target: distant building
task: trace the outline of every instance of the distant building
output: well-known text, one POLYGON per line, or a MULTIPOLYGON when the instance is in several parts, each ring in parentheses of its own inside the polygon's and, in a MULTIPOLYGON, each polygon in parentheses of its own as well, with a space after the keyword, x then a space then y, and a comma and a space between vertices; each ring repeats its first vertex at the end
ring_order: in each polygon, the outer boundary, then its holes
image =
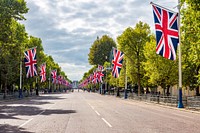
POLYGON ((78 87, 78 81, 73 81, 72 83, 72 87, 73 89, 77 89, 78 87))

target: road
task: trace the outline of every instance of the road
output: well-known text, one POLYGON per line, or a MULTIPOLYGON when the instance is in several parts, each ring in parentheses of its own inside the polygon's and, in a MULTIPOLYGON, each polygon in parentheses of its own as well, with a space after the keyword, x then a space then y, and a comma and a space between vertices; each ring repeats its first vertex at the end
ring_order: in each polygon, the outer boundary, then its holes
POLYGON ((200 114, 174 108, 175 109, 171 108, 137 101, 120 99, 113 96, 103 96, 99 94, 95 93, 84 92, 80 91, 80 92, 75 91, 74 93, 56 94, 44 94, 38 97, 34 97, 21 100, 14 100, 7 102, 0 102, 0 132, 3 133, 9 132, 18 133, 200 133, 200 114))

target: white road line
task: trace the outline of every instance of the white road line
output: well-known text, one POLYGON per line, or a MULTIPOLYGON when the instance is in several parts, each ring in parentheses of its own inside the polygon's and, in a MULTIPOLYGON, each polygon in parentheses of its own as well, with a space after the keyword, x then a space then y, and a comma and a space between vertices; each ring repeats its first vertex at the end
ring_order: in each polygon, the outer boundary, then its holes
POLYGON ((103 118, 101 119, 110 127, 112 127, 112 125, 103 118))
POLYGON ((91 107, 94 111, 94 107, 92 106, 91 107))
POLYGON ((100 116, 100 115, 95 109, 96 114, 100 116))
POLYGON ((38 114, 36 115, 40 115, 46 111, 47 110, 44 110, 38 114))
POLYGON ((30 119, 24 123, 19 126, 19 128, 23 127, 25 125, 34 119, 32 118, 30 119))
MULTIPOLYGON (((19 128, 23 127, 25 125, 34 119, 32 118, 30 119, 24 123, 19 126, 19 128)), ((40 115, 46 111, 46 110, 51 108, 51 107, 54 105, 50 106, 46 109, 36 115, 36 116, 40 115)))

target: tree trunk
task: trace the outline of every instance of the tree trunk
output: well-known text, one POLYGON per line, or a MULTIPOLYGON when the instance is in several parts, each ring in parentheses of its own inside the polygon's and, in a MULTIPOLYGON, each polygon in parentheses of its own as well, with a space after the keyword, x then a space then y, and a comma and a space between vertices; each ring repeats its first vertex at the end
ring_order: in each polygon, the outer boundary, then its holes
POLYGON ((167 96, 171 95, 170 94, 169 90, 170 86, 167 86, 167 96))
POLYGON ((141 89, 140 84, 140 75, 138 73, 138 96, 140 96, 141 92, 141 90, 140 87, 141 89))
POLYGON ((138 60, 137 61, 138 73, 137 71, 138 83, 138 95, 139 97, 141 93, 141 89, 140 76, 140 64, 139 51, 137 53, 138 60))
POLYGON ((4 86, 4 93, 3 98, 6 99, 7 93, 7 81, 6 79, 4 86))
POLYGON ((197 86, 196 89, 196 96, 200 96, 199 91, 199 86, 197 86))

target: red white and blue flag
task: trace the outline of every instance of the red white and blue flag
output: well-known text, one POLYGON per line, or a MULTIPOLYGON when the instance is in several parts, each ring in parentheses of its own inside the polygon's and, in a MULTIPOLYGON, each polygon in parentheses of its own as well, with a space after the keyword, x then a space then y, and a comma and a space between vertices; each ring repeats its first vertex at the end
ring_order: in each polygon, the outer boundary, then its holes
POLYGON ((41 72, 40 70, 40 76, 41 82, 45 82, 46 80, 46 64, 42 64, 40 68, 41 72))
POLYGON ((103 71, 104 67, 100 65, 98 65, 98 71, 103 71))
POLYGON ((52 83, 56 84, 57 82, 57 70, 52 70, 51 74, 52 78, 52 83))
POLYGON ((112 63, 112 73, 113 77, 118 78, 120 74, 120 71, 122 67, 123 59, 124 55, 123 52, 120 51, 115 48, 113 48, 113 52, 112 63))
POLYGON ((59 75, 57 78, 58 82, 58 84, 62 84, 62 76, 59 75))
POLYGON ((103 83, 103 79, 102 78, 104 77, 104 73, 103 75, 102 71, 99 71, 97 76, 98 78, 98 82, 103 83))
POLYGON ((94 71, 92 83, 93 82, 95 85, 98 81, 98 74, 99 73, 95 72, 94 71))
POLYGON ((24 59, 26 70, 26 76, 27 78, 32 77, 37 75, 37 65, 36 52, 36 48, 34 48, 29 50, 28 50, 24 52, 25 58, 24 59))
POLYGON ((172 60, 175 60, 176 58, 176 52, 178 45, 179 41, 178 22, 178 13, 173 12, 154 4, 155 3, 151 3, 153 7, 153 12, 155 25, 156 35, 156 44, 157 42, 156 49, 156 53, 164 57, 165 58, 172 60))

